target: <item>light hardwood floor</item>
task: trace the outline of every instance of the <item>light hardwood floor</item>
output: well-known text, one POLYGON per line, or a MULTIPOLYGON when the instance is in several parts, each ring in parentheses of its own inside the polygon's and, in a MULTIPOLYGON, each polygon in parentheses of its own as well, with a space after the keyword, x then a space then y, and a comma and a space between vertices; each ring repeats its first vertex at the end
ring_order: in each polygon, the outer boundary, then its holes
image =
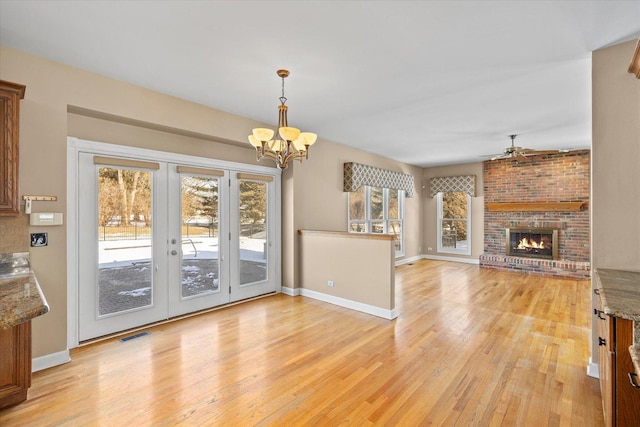
POLYGON ((72 350, 72 363, 35 373, 27 403, 0 412, 1 426, 88 425, 128 426, 219 425, 254 426, 340 425, 441 426, 603 426, 598 380, 586 376, 589 353, 590 319, 590 283, 482 269, 474 265, 425 260, 396 268, 396 302, 400 315, 394 322, 302 297, 276 295, 149 329, 152 334, 123 343, 113 339, 72 350))

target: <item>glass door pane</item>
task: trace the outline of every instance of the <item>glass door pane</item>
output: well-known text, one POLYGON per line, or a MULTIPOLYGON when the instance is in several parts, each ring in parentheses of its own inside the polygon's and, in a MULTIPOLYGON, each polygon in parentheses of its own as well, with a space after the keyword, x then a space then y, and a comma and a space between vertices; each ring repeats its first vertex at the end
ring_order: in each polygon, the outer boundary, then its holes
POLYGON ((181 175, 181 236, 182 262, 181 269, 181 298, 187 298, 209 293, 220 291, 219 239, 219 178, 188 175, 181 175))
POLYGON ((153 300, 153 285, 152 226, 151 209, 152 203, 151 172, 107 167, 99 167, 98 172, 98 289, 98 307, 100 316, 150 306, 153 300))
POLYGON ((267 182, 253 181, 241 179, 239 183, 239 209, 240 231, 239 239, 240 265, 240 285, 248 284, 267 280, 268 275, 267 262, 267 244, 268 240, 267 217, 267 182))

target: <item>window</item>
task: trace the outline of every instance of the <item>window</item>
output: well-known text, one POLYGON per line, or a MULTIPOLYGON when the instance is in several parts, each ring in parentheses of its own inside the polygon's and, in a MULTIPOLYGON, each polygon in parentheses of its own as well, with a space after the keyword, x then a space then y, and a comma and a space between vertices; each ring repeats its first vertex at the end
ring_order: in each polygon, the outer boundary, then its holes
POLYGON ((367 232, 366 219, 366 212, 365 187, 361 186, 358 191, 348 193, 349 201, 349 232, 367 232))
POLYGON ((352 232, 375 233, 391 234, 395 236, 395 247, 396 257, 404 256, 404 215, 403 211, 404 199, 404 190, 391 189, 367 186, 361 186, 357 191, 349 193, 349 209, 348 230, 352 232))
POLYGON ((464 192, 441 192, 437 194, 438 218, 438 252, 463 254, 466 255, 471 255, 471 196, 464 192))

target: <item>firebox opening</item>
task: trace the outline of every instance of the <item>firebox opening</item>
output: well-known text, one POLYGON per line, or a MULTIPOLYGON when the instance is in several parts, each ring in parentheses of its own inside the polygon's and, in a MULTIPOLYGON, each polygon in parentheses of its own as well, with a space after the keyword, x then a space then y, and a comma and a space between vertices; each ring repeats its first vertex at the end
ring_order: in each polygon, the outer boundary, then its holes
POLYGON ((512 256, 529 257, 547 259, 558 259, 558 230, 549 228, 506 228, 506 251, 508 256, 512 256))

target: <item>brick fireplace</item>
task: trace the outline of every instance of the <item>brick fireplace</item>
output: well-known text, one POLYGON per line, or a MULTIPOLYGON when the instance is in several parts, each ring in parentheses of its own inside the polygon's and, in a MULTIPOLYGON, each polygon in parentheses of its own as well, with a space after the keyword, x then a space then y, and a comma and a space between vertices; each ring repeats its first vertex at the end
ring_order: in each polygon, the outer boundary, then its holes
POLYGON ((590 277, 590 237, 589 208, 590 186, 590 150, 580 150, 571 152, 529 157, 527 162, 508 159, 484 162, 484 191, 485 201, 484 224, 484 254, 479 257, 481 267, 520 271, 537 274, 585 279, 590 277), (508 231, 518 230, 524 233, 520 239, 537 240, 536 245, 544 245, 543 239, 549 245, 553 241, 555 248, 536 249, 514 249, 513 244, 506 241, 508 231), (544 230, 546 237, 542 237, 540 230, 544 230))

